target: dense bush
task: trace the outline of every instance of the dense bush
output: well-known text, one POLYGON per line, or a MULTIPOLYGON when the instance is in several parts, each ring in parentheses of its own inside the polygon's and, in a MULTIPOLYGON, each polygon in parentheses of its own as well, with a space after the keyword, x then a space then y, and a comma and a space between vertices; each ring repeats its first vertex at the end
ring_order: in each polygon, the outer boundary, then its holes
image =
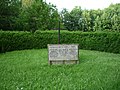
MULTIPOLYGON (((12 51, 15 50, 32 49, 43 48, 47 48, 47 44, 57 44, 58 42, 58 36, 56 31, 49 31, 35 32, 34 34, 29 32, 12 32, 6 31, 8 32, 2 31, 0 31, 0 52, 12 51)), ((97 50, 102 51, 110 52, 115 53, 120 53, 120 33, 97 32, 74 32, 62 31, 61 34, 61 44, 79 44, 81 49, 97 50)))

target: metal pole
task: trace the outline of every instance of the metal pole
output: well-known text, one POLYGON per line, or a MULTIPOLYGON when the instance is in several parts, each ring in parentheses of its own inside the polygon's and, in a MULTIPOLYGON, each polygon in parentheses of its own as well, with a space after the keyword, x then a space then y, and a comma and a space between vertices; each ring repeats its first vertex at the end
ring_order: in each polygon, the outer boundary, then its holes
POLYGON ((58 44, 60 44, 60 22, 59 20, 59 24, 58 33, 58 44))

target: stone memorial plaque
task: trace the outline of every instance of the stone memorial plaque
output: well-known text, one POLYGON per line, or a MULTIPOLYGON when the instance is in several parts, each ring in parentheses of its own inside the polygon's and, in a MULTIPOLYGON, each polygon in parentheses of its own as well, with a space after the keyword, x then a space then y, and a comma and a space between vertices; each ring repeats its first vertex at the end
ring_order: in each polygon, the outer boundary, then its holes
POLYGON ((79 55, 78 44, 68 44, 70 45, 66 44, 58 44, 60 45, 54 44, 48 44, 48 59, 50 64, 68 64, 77 63, 79 59, 78 60, 79 55))

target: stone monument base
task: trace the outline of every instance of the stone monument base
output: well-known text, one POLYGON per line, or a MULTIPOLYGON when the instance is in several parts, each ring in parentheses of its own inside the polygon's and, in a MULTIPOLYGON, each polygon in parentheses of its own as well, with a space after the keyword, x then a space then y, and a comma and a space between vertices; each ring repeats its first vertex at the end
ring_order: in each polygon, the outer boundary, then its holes
POLYGON ((79 50, 78 46, 80 45, 77 44, 48 44, 48 63, 51 65, 53 65, 57 64, 55 65, 66 64, 66 65, 69 64, 78 64, 79 62, 79 50))
POLYGON ((65 60, 63 61, 49 61, 49 64, 52 65, 59 65, 63 64, 67 65, 72 64, 78 64, 80 62, 75 60, 67 61, 69 60, 65 60))

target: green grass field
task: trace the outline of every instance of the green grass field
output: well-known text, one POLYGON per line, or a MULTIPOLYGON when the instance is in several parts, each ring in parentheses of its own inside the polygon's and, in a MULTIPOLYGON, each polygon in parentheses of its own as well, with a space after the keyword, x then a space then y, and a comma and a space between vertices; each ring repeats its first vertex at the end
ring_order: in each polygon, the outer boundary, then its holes
POLYGON ((40 49, 36 50, 28 50, 16 51, 8 52, 4 54, 0 54, 0 90, 120 90, 120 54, 115 54, 102 52, 85 50, 80 50, 80 64, 74 65, 48 65, 47 54, 47 49, 40 49))

